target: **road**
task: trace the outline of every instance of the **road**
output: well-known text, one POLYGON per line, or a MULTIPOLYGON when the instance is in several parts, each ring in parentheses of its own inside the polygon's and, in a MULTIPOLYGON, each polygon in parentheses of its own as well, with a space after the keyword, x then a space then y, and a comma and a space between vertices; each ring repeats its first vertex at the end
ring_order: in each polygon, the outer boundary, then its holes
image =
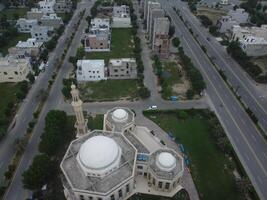
POLYGON ((16 116, 16 122, 14 128, 10 130, 7 135, 4 139, 0 141, 0 147, 1 145, 0 154, 0 159, 3 164, 0 167, 0 180, 6 170, 8 165, 10 162, 15 151, 14 147, 14 143, 15 139, 20 138, 25 134, 27 127, 28 123, 32 120, 34 111, 40 101, 37 97, 41 91, 46 89, 48 85, 48 80, 50 80, 52 76, 54 69, 55 64, 58 58, 60 58, 62 53, 66 46, 67 39, 71 36, 72 30, 73 25, 77 22, 77 12, 72 19, 64 32, 58 41, 58 43, 54 51, 49 54, 48 65, 47 69, 46 69, 45 73, 41 73, 36 80, 19 109, 16 116))
POLYGON ((196 67, 198 67, 202 73, 207 84, 207 92, 213 104, 214 109, 228 136, 236 152, 248 175, 261 199, 267 199, 267 192, 266 188, 267 180, 267 147, 266 142, 240 104, 231 92, 214 67, 193 37, 178 16, 172 9, 173 3, 169 1, 167 3, 162 1, 162 5, 167 13, 172 18, 172 22, 176 29, 176 34, 180 39, 185 52, 192 60, 196 67))
MULTIPOLYGON (((74 56, 78 47, 80 44, 80 39, 84 29, 85 29, 87 23, 84 17, 80 25, 78 30, 75 30, 76 33, 72 42, 71 48, 69 50, 66 55, 66 59, 64 60, 63 64, 58 73, 58 75, 51 89, 50 93, 41 113, 40 113, 38 121, 34 129, 28 145, 24 153, 16 171, 13 179, 3 199, 10 200, 20 200, 26 198, 28 192, 24 190, 22 184, 21 180, 21 176, 24 170, 28 167, 31 162, 33 157, 38 153, 38 148, 39 138, 44 128, 45 121, 45 117, 48 111, 56 107, 59 101, 61 93, 60 94, 63 77, 64 78, 71 67, 68 61, 69 56, 74 56)), ((26 99, 31 99, 31 101, 26 101, 25 105, 21 106, 22 111, 18 116, 16 125, 12 131, 11 135, 9 140, 5 140, 5 147, 1 147, 1 151, 0 160, 6 159, 7 164, 12 157, 4 156, 5 153, 10 155, 10 150, 13 154, 13 134, 19 134, 20 136, 24 134, 28 123, 32 119, 32 114, 36 106, 37 102, 35 98, 39 91, 47 86, 53 71, 53 64, 55 63, 55 59, 60 57, 63 52, 66 45, 66 38, 70 37, 74 29, 74 25, 78 22, 79 17, 79 12, 86 8, 87 14, 94 2, 94 1, 84 3, 84 2, 79 3, 77 8, 63 35, 59 41, 58 45, 55 50, 53 56, 49 60, 49 68, 44 74, 37 82, 35 88, 32 89, 26 99), (9 142, 11 139, 11 143, 9 142)))
POLYGON ((258 119, 260 124, 267 134, 267 85, 262 86, 266 90, 260 90, 261 86, 254 81, 250 77, 228 54, 223 46, 212 36, 210 34, 207 29, 203 27, 199 21, 190 11, 184 2, 179 1, 175 0, 169 0, 169 3, 179 8, 180 12, 184 18, 190 26, 194 33, 198 35, 197 39, 207 50, 207 52, 211 58, 214 58, 213 61, 220 69, 222 69, 227 77, 228 82, 232 85, 235 90, 237 90, 238 95, 241 96, 242 101, 251 109, 258 119), (211 38, 208 41, 207 38, 211 38))

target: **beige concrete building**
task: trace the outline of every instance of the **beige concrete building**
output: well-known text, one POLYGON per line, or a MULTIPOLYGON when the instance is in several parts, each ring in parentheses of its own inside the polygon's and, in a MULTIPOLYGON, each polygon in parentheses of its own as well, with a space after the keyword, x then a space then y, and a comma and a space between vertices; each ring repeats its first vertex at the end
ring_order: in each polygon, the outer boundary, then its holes
POLYGON ((183 157, 177 152, 161 144, 158 138, 152 135, 146 127, 135 125, 135 114, 128 108, 117 107, 108 111, 104 116, 103 130, 95 130, 84 135, 73 141, 70 145, 61 163, 61 169, 63 173, 63 181, 64 193, 67 200, 125 200, 137 193, 142 193, 169 197, 173 196, 182 189, 181 180, 183 176, 184 168, 183 157))
POLYGON ((73 5, 71 0, 56 0, 56 2, 54 6, 54 11, 57 13, 66 13, 71 12, 72 8, 72 4, 73 5))
POLYGON ((152 15, 151 14, 152 10, 157 9, 161 9, 161 4, 157 2, 153 2, 149 1, 148 4, 147 12, 146 25, 146 30, 148 34, 152 20, 151 19, 152 15))
POLYGON ((19 41, 15 47, 12 47, 8 49, 8 51, 10 55, 15 57, 18 58, 33 57, 37 57, 39 54, 43 45, 43 42, 38 42, 36 38, 30 38, 26 41, 19 41))
POLYGON ((137 69, 136 60, 132 58, 122 58, 120 59, 111 59, 109 60, 108 73, 108 78, 111 79, 136 79, 137 77, 137 69))
POLYGON ((149 19, 148 24, 148 37, 150 42, 152 42, 153 38, 154 22, 155 19, 158 18, 163 18, 165 17, 165 13, 163 9, 153 9, 152 11, 151 9, 150 15, 148 19, 149 19))
POLYGON ((169 52, 169 48, 170 42, 168 33, 169 31, 170 23, 169 19, 165 17, 166 18, 156 18, 154 21, 154 25, 152 43, 152 48, 153 52, 163 58, 168 58, 169 52))
POLYGON ((31 70, 31 66, 29 60, 30 59, 18 59, 11 57, 3 57, 1 58, 0 59, 0 82, 20 82, 26 80, 27 80, 27 76, 31 70))

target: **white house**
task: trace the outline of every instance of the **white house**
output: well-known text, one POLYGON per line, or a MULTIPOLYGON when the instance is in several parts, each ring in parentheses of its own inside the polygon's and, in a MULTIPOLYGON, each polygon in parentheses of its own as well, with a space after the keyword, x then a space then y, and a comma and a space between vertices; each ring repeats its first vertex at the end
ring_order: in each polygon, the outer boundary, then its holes
POLYGON ((49 41, 52 37, 53 29, 54 31, 53 27, 43 26, 39 26, 39 25, 32 28, 31 32, 31 36, 32 38, 36 38, 37 40, 37 41, 41 42, 45 42, 49 41))
POLYGON ((131 27, 131 19, 129 13, 129 7, 125 5, 120 5, 122 6, 114 6, 113 9, 112 23, 112 27, 117 28, 127 28, 131 27))
POLYGON ((109 31, 110 27, 110 20, 107 18, 95 18, 91 20, 90 27, 92 29, 106 29, 104 30, 108 29, 109 31))
POLYGON ((55 11, 54 12, 54 8, 56 1, 54 0, 42 0, 44 1, 40 1, 38 2, 39 8, 44 14, 50 13, 54 13, 55 11))
POLYGON ((4 57, 0 58, 0 82, 20 82, 24 80, 27 80, 27 76, 28 74, 31 70, 31 66, 29 60, 30 59, 18 59, 8 56, 10 57, 4 57))
POLYGON ((105 80, 107 79, 105 75, 105 65, 104 60, 78 60, 77 63, 77 73, 76 71, 77 80, 78 82, 87 81, 96 81, 105 80))
POLYGON ((241 27, 237 25, 234 25, 232 29, 232 40, 238 40, 240 43, 240 45, 244 52, 249 56, 263 56, 267 55, 267 25, 263 25, 260 27, 241 27))
POLYGON ((40 21, 41 25, 46 26, 48 26, 52 27, 56 29, 60 27, 62 24, 63 26, 63 22, 60 16, 59 18, 56 13, 51 13, 53 14, 46 14, 41 17, 40 21))
POLYGON ((243 9, 238 9, 234 10, 230 10, 227 16, 223 16, 218 22, 219 31, 222 33, 230 32, 233 26, 235 25, 239 25, 243 23, 247 23, 248 21, 249 14, 243 9))
POLYGON ((38 21, 35 19, 30 19, 20 18, 17 20, 16 27, 18 31, 18 32, 25 33, 30 33, 32 28, 38 25, 38 21))

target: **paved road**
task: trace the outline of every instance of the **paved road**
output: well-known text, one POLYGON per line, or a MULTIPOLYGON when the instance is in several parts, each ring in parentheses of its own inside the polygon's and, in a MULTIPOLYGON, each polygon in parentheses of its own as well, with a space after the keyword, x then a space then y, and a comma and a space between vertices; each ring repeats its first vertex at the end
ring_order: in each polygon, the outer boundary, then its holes
MULTIPOLYGON (((61 92, 60 94, 63 77, 64 78, 71 67, 68 61, 69 56, 74 56, 78 47, 80 44, 80 39, 84 29, 85 29, 87 23, 85 19, 86 14, 90 11, 90 7, 93 5, 94 1, 83 3, 84 2, 79 3, 77 8, 72 19, 69 24, 62 39, 59 40, 59 44, 55 52, 55 57, 59 57, 63 51, 66 44, 65 39, 70 36, 74 29, 73 27, 77 22, 79 18, 78 16, 80 11, 86 8, 87 12, 84 17, 80 25, 78 30, 75 30, 76 34, 73 40, 71 47, 68 52, 62 66, 54 83, 51 89, 50 93, 41 113, 40 114, 38 122, 33 131, 33 134, 31 138, 20 163, 18 167, 13 180, 4 198, 4 199, 9 200, 20 200, 25 198, 29 193, 23 189, 21 180, 21 176, 24 170, 28 167, 31 162, 33 157, 38 153, 38 148, 39 138, 44 128, 45 121, 45 117, 48 111, 56 107, 60 98, 61 92)), ((13 130, 14 134, 24 134, 27 126, 27 121, 20 121, 20 119, 13 130)), ((44 76, 45 78, 38 81, 42 81, 38 85, 38 89, 45 88, 53 70, 54 69, 49 69, 44 76)), ((29 107, 25 107, 25 113, 21 113, 21 116, 24 118, 28 116, 28 115, 32 116, 33 109, 31 107, 31 101, 29 101, 29 107)), ((0 148, 8 153, 8 150, 12 149, 12 145, 9 143, 7 143, 6 149, 0 148)), ((33 89, 30 93, 38 93, 33 89)), ((53 67, 52 62, 49 62, 51 68, 53 67)), ((30 99, 35 96, 29 96, 28 98, 30 99)))
POLYGON ((241 97, 243 102, 253 111, 259 120, 259 124, 260 124, 267 134, 267 85, 264 85, 265 91, 260 89, 261 87, 253 80, 249 76, 227 53, 225 48, 212 36, 209 33, 201 24, 197 18, 192 14, 184 2, 179 1, 175 0, 169 0, 173 6, 174 5, 179 8, 180 12, 186 20, 190 26, 194 33, 198 35, 198 40, 202 45, 206 47, 208 53, 211 58, 214 58, 213 61, 217 66, 224 71, 227 77, 228 82, 234 87, 237 92, 241 97), (206 40, 209 36, 210 41, 206 40))
POLYGON ((13 145, 16 138, 21 138, 25 134, 27 127, 28 123, 32 120, 32 115, 37 106, 40 101, 37 97, 40 93, 40 92, 46 88, 48 84, 48 80, 50 80, 54 70, 54 66, 58 58, 60 58, 66 45, 67 39, 71 36, 72 30, 73 25, 77 22, 77 12, 70 22, 65 31, 60 38, 56 47, 54 51, 49 55, 48 64, 49 65, 45 72, 40 74, 29 92, 26 98, 21 105, 17 113, 16 123, 14 127, 0 143, 1 148, 0 151, 0 180, 2 179, 4 171, 5 172, 10 161, 15 152, 14 145, 13 145))
POLYGON ((180 37, 182 45, 186 54, 190 57, 194 63, 201 71, 207 84, 207 92, 214 106, 214 109, 222 124, 236 152, 261 199, 267 199, 267 192, 266 188, 267 180, 267 147, 266 142, 257 130, 253 123, 248 116, 237 100, 230 91, 211 63, 187 29, 183 23, 173 10, 172 7, 173 5, 164 1, 163 6, 172 19, 172 22, 175 26, 177 31, 176 35, 180 37))

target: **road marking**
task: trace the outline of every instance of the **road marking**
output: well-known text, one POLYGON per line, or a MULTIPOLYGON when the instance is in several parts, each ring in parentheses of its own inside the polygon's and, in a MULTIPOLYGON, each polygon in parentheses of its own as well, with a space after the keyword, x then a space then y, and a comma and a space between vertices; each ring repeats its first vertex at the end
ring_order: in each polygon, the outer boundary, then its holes
MULTIPOLYGON (((222 57, 219 53, 216 48, 212 47, 214 46, 212 45, 208 42, 207 42, 208 44, 215 52, 220 58, 227 68, 231 71, 233 76, 235 76, 246 90, 250 95, 250 97, 254 99, 256 103, 261 108, 266 115, 267 113, 267 111, 265 109, 258 101, 255 97, 241 80, 234 72, 231 67, 228 67, 229 66, 222 57)), ((207 40, 205 36, 203 35, 201 31, 200 32, 196 26, 196 24, 192 21, 194 20, 192 20, 190 21, 198 32, 203 37, 205 41, 207 40)), ((184 13, 185 15, 189 15, 185 12, 184 13)), ((187 16, 187 18, 191 19, 191 18, 187 16)), ((245 71, 241 69, 243 72, 245 71)), ((247 79, 246 75, 245 78, 246 79, 247 79)), ((240 69, 239 65, 238 68, 240 69)))
MULTIPOLYGON (((248 141, 246 137, 244 135, 242 131, 232 115, 226 106, 216 88, 205 71, 204 68, 197 58, 195 54, 190 47, 188 42, 184 39, 185 42, 189 50, 191 51, 192 55, 194 55, 195 59, 201 67, 203 72, 206 76, 206 77, 210 82, 211 86, 215 89, 214 90, 218 97, 224 105, 226 109, 227 112, 232 119, 232 120, 238 129, 241 135, 247 144, 250 150, 254 156, 261 169, 262 169, 265 175, 267 176, 267 173, 265 167, 264 167, 251 146, 248 141)), ((177 27, 177 25, 176 21, 173 20, 176 25, 177 27)), ((234 98, 235 101, 238 101, 236 100, 238 99, 234 98)), ((209 62, 210 62, 208 59, 206 60, 209 62)), ((258 132, 257 130, 256 128, 256 132, 258 132)), ((239 103, 238 105, 240 106, 239 103)), ((213 63, 209 63, 211 64, 213 63)), ((255 129, 255 126, 254 127, 255 129)))

